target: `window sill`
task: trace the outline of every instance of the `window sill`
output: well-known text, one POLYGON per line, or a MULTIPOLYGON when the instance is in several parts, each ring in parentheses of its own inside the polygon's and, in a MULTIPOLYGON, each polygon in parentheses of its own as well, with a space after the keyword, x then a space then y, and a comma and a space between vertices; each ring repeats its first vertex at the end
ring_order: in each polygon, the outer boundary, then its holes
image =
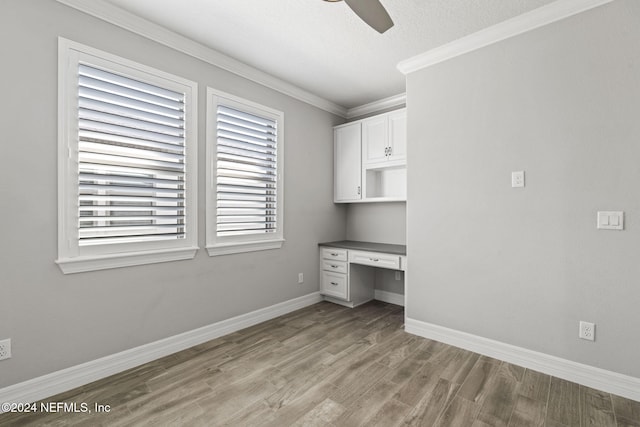
POLYGON ((135 252, 124 253, 96 256, 89 256, 73 258, 62 258, 55 261, 58 265, 64 274, 69 274, 99 270, 140 265, 180 260, 193 259, 199 247, 188 247, 184 248, 157 251, 135 252))
POLYGON ((274 249, 278 249, 282 247, 285 239, 280 239, 276 240, 260 241, 238 242, 210 245, 206 247, 209 256, 216 256, 249 252, 274 249))

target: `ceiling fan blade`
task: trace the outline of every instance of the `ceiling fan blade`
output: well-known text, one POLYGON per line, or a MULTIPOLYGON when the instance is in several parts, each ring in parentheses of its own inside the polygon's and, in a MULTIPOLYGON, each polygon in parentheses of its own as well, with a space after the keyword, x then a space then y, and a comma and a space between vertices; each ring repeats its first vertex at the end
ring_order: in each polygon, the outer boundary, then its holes
POLYGON ((393 21, 379 0, 344 0, 347 5, 366 23, 380 33, 383 33, 394 25, 393 21))

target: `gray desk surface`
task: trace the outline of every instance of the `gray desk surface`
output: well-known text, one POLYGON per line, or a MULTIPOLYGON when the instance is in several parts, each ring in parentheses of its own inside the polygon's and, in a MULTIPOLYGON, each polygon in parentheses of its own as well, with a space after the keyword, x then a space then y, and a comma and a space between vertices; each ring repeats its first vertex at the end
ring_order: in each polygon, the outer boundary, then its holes
POLYGON ((339 241, 319 243, 319 246, 333 247, 338 248, 356 250, 368 251, 393 254, 396 255, 406 255, 406 245, 390 244, 358 241, 342 240, 344 241, 339 241))

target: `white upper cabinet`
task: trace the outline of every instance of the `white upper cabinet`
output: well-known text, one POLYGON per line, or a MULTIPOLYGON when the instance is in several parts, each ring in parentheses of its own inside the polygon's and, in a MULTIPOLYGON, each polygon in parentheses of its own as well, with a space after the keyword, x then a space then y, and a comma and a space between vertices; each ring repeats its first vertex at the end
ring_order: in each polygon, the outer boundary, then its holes
POLYGON ((387 161, 388 145, 389 140, 388 133, 389 127, 388 122, 388 118, 385 116, 372 117, 374 118, 365 119, 362 123, 363 151, 363 164, 371 164, 383 162, 387 161))
POLYGON ((406 163, 407 135, 406 125, 407 121, 406 110, 402 110, 388 114, 389 129, 389 142, 390 152, 387 158, 389 161, 406 163))
POLYGON ((334 201, 344 203, 406 201, 406 110, 402 109, 334 127, 334 201))
POLYGON ((357 123, 342 125, 334 129, 334 202, 343 202, 358 201, 362 198, 361 171, 361 123, 357 123))
POLYGON ((391 166, 390 161, 395 165, 400 165, 406 163, 406 110, 401 110, 365 119, 362 121, 363 159, 363 165, 369 166, 372 165, 391 166))

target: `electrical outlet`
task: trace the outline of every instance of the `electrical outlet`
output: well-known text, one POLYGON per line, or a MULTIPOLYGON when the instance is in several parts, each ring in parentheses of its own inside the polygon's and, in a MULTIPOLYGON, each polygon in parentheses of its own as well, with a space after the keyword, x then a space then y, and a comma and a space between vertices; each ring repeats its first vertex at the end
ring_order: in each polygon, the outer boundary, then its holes
POLYGON ((303 273, 299 273, 298 276, 298 283, 301 284, 304 282, 304 278, 303 273))
POLYGON ((525 185, 525 178, 524 171, 516 171, 512 172, 512 186, 513 188, 524 187, 525 185))
POLYGON ((11 358, 11 339, 8 339, 0 341, 0 360, 8 359, 11 358))
POLYGON ((580 321, 579 326, 579 338, 586 340, 594 341, 595 339, 595 324, 590 322, 580 321))

